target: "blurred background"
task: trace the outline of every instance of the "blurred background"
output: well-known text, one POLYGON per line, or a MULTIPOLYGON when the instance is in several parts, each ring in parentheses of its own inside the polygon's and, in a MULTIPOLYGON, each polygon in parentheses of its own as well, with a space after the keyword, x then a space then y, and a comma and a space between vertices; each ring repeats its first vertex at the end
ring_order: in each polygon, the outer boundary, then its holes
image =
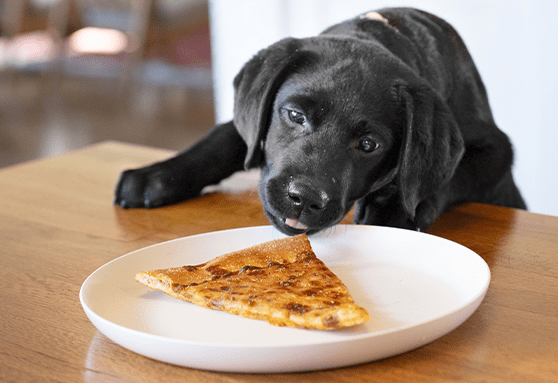
POLYGON ((330 25, 370 10, 390 6, 412 6, 429 11, 447 20, 458 30, 468 47, 484 80, 497 124, 509 135, 516 150, 515 177, 531 211, 558 216, 558 151, 553 147, 558 140, 558 125, 554 116, 558 98, 558 1, 552 0, 340 0, 0 0, 0 167, 61 153, 105 140, 115 140, 176 150, 184 149, 203 136, 216 123, 232 119, 233 92, 232 80, 242 65, 261 49, 286 36, 303 37, 317 34, 330 25))
POLYGON ((116 140, 177 150, 185 148, 205 134, 214 124, 214 118, 208 5, 206 0, 0 0, 0 167, 42 157, 55 155, 104 140, 116 140))

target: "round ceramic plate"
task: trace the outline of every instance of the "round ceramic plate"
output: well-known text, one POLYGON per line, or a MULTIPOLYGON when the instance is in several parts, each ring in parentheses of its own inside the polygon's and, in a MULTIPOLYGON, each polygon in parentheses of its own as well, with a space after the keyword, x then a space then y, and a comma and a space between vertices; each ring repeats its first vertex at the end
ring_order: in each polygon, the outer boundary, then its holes
POLYGON ((365 324, 335 331, 308 330, 273 326, 266 322, 199 307, 150 289, 136 282, 134 278, 136 272, 205 262, 219 255, 284 236, 271 226, 256 227, 215 232, 172 240, 135 251, 107 263, 88 277, 80 290, 80 299, 86 314, 99 331, 121 346, 150 358, 186 367, 231 372, 288 372, 327 369, 373 361, 408 351, 433 341, 462 324, 478 307, 485 295, 491 278, 488 266, 476 253, 456 243, 430 235, 406 230, 372 226, 339 225, 309 238, 315 252, 347 286, 355 301, 369 312, 371 320, 365 324))

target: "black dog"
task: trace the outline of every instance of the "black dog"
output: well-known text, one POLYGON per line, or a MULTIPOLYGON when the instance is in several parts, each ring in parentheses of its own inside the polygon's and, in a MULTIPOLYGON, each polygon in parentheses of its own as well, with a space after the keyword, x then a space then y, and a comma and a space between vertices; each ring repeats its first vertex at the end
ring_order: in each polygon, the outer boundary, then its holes
POLYGON ((513 154, 509 139, 494 123, 485 89, 478 72, 462 40, 451 26, 437 17, 415 9, 397 8, 371 12, 331 27, 315 38, 285 39, 260 52, 245 65, 235 79, 235 99, 234 120, 218 126, 193 147, 166 161, 123 173, 116 189, 115 203, 124 207, 155 207, 178 202, 198 195, 205 186, 217 183, 239 170, 261 167, 260 197, 267 216, 276 227, 287 234, 318 231, 338 223, 356 203, 354 222, 361 224, 374 224, 424 230, 453 205, 470 201, 525 209, 525 204, 512 178, 511 169, 513 154))

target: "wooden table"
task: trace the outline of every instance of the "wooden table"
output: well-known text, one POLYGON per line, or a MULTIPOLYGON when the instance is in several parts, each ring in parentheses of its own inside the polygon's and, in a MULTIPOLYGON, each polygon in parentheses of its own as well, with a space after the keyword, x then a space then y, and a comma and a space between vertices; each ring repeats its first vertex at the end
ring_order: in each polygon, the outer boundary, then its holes
POLYGON ((121 170, 169 157, 173 152, 109 142, 64 155, 0 170, 0 382, 75 382, 84 381, 107 382, 376 382, 558 382, 558 218, 509 209, 475 204, 463 205, 442 216, 431 229, 430 233, 461 243, 481 255, 491 267, 492 279, 486 298, 477 311, 460 327, 431 344, 399 356, 373 363, 335 370, 283 375, 226 374, 175 367, 137 355, 115 344, 97 331, 87 318, 77 297, 81 284, 97 268, 116 257, 151 244, 183 236, 224 229, 267 224, 251 179, 243 186, 243 178, 202 197, 174 206, 151 210, 123 210, 112 205, 113 188, 121 170))

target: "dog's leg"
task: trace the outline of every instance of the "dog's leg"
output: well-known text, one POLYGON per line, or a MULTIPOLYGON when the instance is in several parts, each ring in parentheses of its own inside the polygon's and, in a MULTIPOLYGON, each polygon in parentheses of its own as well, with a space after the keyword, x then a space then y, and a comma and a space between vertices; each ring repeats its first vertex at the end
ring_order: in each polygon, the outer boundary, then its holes
POLYGON ((451 190, 447 205, 448 207, 464 201, 471 201, 507 207, 526 209, 526 205, 513 179, 511 171, 513 162, 513 149, 508 137, 492 123, 488 123, 481 121, 473 121, 462 130, 472 136, 466 138, 467 143, 465 153, 450 186, 451 190))
POLYGON ((193 146, 176 156, 165 161, 141 168, 123 172, 116 187, 114 203, 124 208, 134 208, 139 207, 152 208, 175 203, 198 196, 205 186, 219 183, 223 179, 244 168, 244 162, 247 150, 246 145, 238 133, 232 121, 221 125, 218 125, 205 137, 193 146))
POLYGON ((371 193, 357 201, 354 213, 354 223, 364 225, 377 225, 417 230, 418 228, 411 219, 407 215, 400 202, 400 198, 394 185, 388 185, 388 186, 375 192, 371 193))

